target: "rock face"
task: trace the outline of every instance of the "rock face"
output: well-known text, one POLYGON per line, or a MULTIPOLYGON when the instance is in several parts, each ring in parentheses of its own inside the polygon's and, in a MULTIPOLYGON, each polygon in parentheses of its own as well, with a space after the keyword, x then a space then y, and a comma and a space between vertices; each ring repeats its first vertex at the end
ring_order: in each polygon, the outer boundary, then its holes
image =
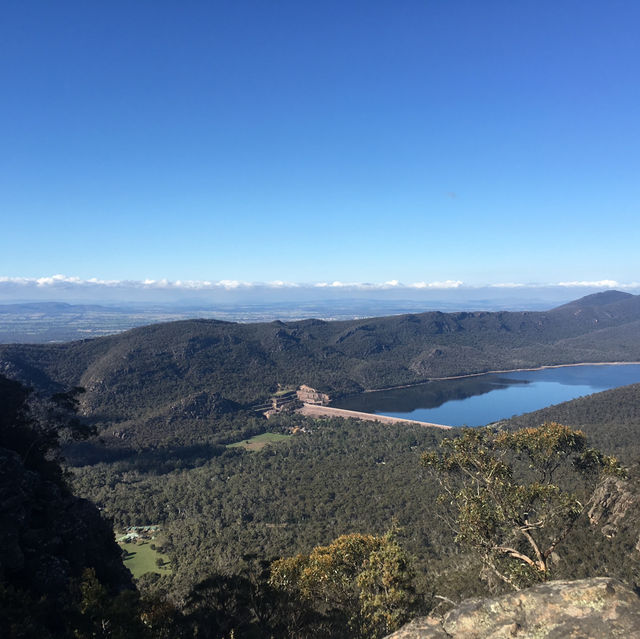
POLYGON ((297 396, 300 401, 307 404, 320 405, 328 405, 330 401, 330 398, 328 394, 322 393, 306 385, 301 385, 297 391, 297 396))
POLYGON ((36 601, 44 597, 53 604, 67 597, 71 581, 80 579, 87 568, 93 569, 100 582, 113 592, 133 587, 131 575, 122 563, 121 552, 115 541, 112 528, 101 516, 95 505, 74 496, 65 484, 58 462, 52 457, 54 447, 43 447, 42 443, 53 436, 30 414, 28 405, 29 391, 19 384, 0 376, 0 594, 4 586, 27 593, 36 601))
POLYGON ((112 529, 102 518, 94 505, 69 493, 67 489, 25 468, 19 455, 0 446, 0 585, 9 585, 28 591, 36 598, 44 596, 54 598, 66 592, 71 580, 80 578, 85 568, 93 568, 101 582, 115 591, 133 587, 131 576, 122 563, 120 550, 115 542, 112 529))
POLYGON ((616 535, 622 521, 630 509, 638 504, 640 493, 637 485, 633 491, 628 482, 614 477, 608 477, 596 491, 594 495, 594 504, 587 513, 592 525, 601 525, 602 534, 610 538, 616 535))
POLYGON ((602 639, 610 638, 640 639, 640 598, 628 587, 618 580, 604 577, 573 581, 556 581, 538 585, 529 589, 491 599, 465 601, 449 612, 441 619, 429 617, 416 619, 388 637, 388 639, 602 639))

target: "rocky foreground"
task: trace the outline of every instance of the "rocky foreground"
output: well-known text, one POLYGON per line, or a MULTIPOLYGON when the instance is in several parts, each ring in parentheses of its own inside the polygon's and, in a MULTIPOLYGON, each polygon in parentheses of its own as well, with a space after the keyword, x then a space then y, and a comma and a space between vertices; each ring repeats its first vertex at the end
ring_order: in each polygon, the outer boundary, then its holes
POLYGON ((594 578, 575 581, 556 581, 538 585, 529 589, 490 599, 464 601, 441 618, 429 617, 416 619, 391 635, 387 639, 603 639, 611 638, 640 639, 640 597, 631 589, 618 580, 609 578, 594 578))

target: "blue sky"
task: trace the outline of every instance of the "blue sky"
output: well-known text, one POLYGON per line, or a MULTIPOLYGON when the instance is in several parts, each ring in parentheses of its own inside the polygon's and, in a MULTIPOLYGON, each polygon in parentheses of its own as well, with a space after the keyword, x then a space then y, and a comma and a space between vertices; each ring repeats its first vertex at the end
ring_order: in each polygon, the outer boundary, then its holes
POLYGON ((1 277, 16 282, 60 274, 81 280, 289 282, 406 283, 460 282, 470 286, 515 283, 599 282, 636 283, 640 280, 640 38, 640 3, 634 1, 356 1, 110 2, 29 2, 4 3, 0 23, 0 209, 2 217, 1 277))

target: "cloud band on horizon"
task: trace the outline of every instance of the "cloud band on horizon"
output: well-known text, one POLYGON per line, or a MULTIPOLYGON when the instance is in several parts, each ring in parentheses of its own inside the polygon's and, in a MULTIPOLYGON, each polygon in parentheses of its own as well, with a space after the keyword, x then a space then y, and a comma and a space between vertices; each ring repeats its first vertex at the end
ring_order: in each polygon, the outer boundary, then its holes
POLYGON ((514 282, 490 283, 478 285, 468 284, 460 280, 422 281, 405 284, 397 280, 391 280, 381 283, 333 281, 325 282, 299 283, 279 280, 267 282, 251 282, 225 279, 217 281, 201 280, 173 280, 165 279, 125 280, 110 280, 93 277, 88 279, 60 274, 50 276, 36 277, 18 277, 0 276, 0 287, 45 288, 70 288, 74 287, 89 288, 110 288, 203 291, 210 290, 262 289, 310 289, 373 290, 424 290, 473 289, 494 288, 498 289, 523 288, 558 288, 635 289, 640 288, 640 282, 625 283, 610 279, 565 281, 553 283, 520 283, 514 282))

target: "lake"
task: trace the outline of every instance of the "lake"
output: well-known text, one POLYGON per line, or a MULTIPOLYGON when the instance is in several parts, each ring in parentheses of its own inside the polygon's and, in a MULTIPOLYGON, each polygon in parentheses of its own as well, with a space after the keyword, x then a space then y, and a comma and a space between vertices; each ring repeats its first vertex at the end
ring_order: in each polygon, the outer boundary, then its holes
POLYGON ((640 382, 640 364, 619 365, 586 365, 504 373, 494 373, 460 379, 435 381, 412 387, 373 392, 342 398, 331 403, 333 407, 391 416, 453 426, 479 426, 608 389, 640 382))

